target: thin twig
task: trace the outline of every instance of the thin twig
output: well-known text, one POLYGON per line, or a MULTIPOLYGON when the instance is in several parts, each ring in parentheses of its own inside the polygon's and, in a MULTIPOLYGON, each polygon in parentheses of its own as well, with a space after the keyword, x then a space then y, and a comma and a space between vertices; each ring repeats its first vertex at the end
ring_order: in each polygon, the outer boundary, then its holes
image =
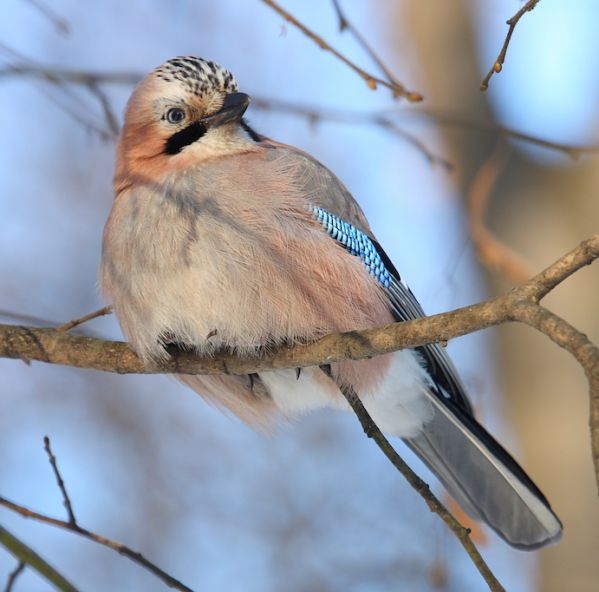
POLYGON ((19 576, 24 570, 26 566, 25 562, 19 559, 19 562, 15 569, 11 572, 9 574, 5 588, 3 592, 12 592, 14 584, 19 576))
MULTIPOLYGON (((87 539, 109 548, 128 558, 135 563, 143 567, 165 583, 168 587, 184 592, 192 592, 194 591, 176 579, 145 558, 142 554, 133 550, 121 543, 107 538, 101 535, 66 521, 50 517, 36 512, 0 496, 0 505, 26 518, 30 518, 77 534, 87 539)), ((2 532, 0 529, 0 537, 2 532)))
MULTIPOLYGON (((282 113, 305 118, 312 124, 325 121, 347 124, 374 125, 392 131, 391 126, 397 124, 391 120, 389 116, 427 117, 442 125, 460 128, 487 131, 552 150, 559 151, 575 159, 584 154, 599 152, 599 145, 580 146, 554 142, 499 125, 495 122, 484 122, 471 120, 460 115, 438 111, 414 110, 389 110, 368 112, 337 109, 329 109, 293 102, 262 97, 252 94, 252 107, 267 111, 282 113)), ((111 72, 72 70, 39 65, 19 64, 0 68, 0 77, 23 76, 38 78, 57 84, 73 84, 83 86, 106 84, 133 85, 140 81, 143 76, 140 72, 111 72)), ((93 128, 102 137, 111 135, 104 130, 93 128)), ((444 158, 433 155, 436 162, 443 164, 444 158)), ((403 128, 399 128, 399 135, 409 134, 403 128)), ((89 128, 90 122, 84 122, 89 128)))
POLYGON ((35 78, 40 78, 55 84, 67 82, 74 84, 86 86, 98 84, 136 85, 144 76, 138 72, 121 72, 77 70, 35 64, 27 62, 27 63, 10 64, 0 69, 0 78, 7 78, 17 76, 27 76, 35 78))
POLYGON ((577 159, 583 154, 591 154, 599 152, 599 145, 575 145, 551 141, 543 138, 524 133, 514 129, 501 125, 496 122, 486 122, 473 120, 455 113, 448 113, 441 111, 428 111, 424 110, 414 111, 410 110, 406 111, 405 110, 398 113, 412 115, 429 117, 440 125, 451 127, 481 131, 488 131, 501 136, 518 140, 552 150, 562 152, 573 159, 577 159))
POLYGON ((518 283, 523 283, 533 275, 529 267, 520 256, 501 241, 494 235, 485 223, 485 216, 490 198, 500 175, 507 164, 509 155, 504 141, 500 139, 490 157, 484 162, 475 175, 467 191, 467 211, 469 232, 481 263, 492 271, 500 271, 511 281, 518 283))
MULTIPOLYGON (((62 325, 53 320, 35 315, 28 314, 5 309, 0 309, 0 318, 6 318, 14 321, 33 324, 37 326, 53 328, 59 329, 62 325)), ((79 334, 101 339, 103 337, 101 333, 92 329, 86 328, 85 330, 77 329, 73 332, 79 334)), ((72 327, 65 329, 69 331, 72 330, 72 327)), ((74 321, 69 321, 70 323, 74 321)))
POLYGON ((428 162, 432 165, 440 165, 448 171, 454 169, 453 164, 442 156, 435 153, 419 138, 406 130, 390 119, 387 112, 365 112, 330 109, 325 109, 284 101, 254 97, 252 101, 252 106, 260 110, 272 112, 277 112, 305 118, 311 125, 315 125, 322 121, 350 125, 374 125, 391 134, 400 137, 421 152, 428 162))
MULTIPOLYGON (((484 122, 472 120, 456 114, 446 113, 440 111, 404 110, 388 110, 367 112, 338 109, 329 109, 292 102, 253 96, 252 101, 252 107, 271 112, 277 112, 305 118, 312 124, 316 124, 321 121, 357 125, 375 125, 392 132, 392 127, 398 125, 391 118, 392 116, 416 118, 421 117, 430 118, 440 125, 480 131, 485 131, 553 150, 561 152, 574 159, 578 158, 583 154, 599 153, 599 145, 580 146, 554 142, 528 134, 500 125, 495 122, 484 122)), ((441 156, 435 158, 443 160, 441 156)))
POLYGON ((338 18, 340 32, 349 31, 384 74, 389 82, 397 86, 402 86, 380 57, 374 50, 366 39, 347 17, 345 13, 342 9, 339 0, 332 0, 333 6, 338 18))
POLYGON ((59 488, 63 498, 63 504, 67 512, 69 523, 73 526, 78 526, 70 499, 66 490, 66 486, 58 468, 56 458, 51 449, 50 439, 48 436, 44 436, 44 449, 47 454, 51 465, 59 488))
MULTIPOLYGON (((352 387, 346 384, 337 382, 339 389, 354 411, 366 435, 374 440, 378 447, 393 465, 403 476, 417 493, 422 497, 429 509, 441 518, 458 539, 492 592, 503 592, 504 589, 492 572, 482 557, 470 537, 470 530, 461 524, 432 492, 429 487, 405 462, 399 455, 378 427, 364 406, 358 395, 352 387)), ((320 367, 331 379, 330 367, 320 367)))
MULTIPOLYGON (((28 565, 59 590, 63 592, 78 592, 78 589, 74 586, 32 549, 0 525, 0 544, 4 547, 21 562, 28 565)), ((11 589, 7 585, 7 590, 11 589)))
POLYGON ((112 305, 107 305, 93 312, 76 319, 74 319, 57 328, 58 331, 66 332, 78 326, 96 318, 110 314, 112 314, 112 305))
POLYGON ((423 98, 420 93, 406 89, 403 85, 380 78, 371 74, 358 66, 334 48, 320 36, 306 26, 290 13, 281 7, 278 3, 273 0, 261 0, 267 5, 318 45, 321 49, 330 53, 345 64, 360 76, 371 90, 376 90, 378 85, 384 86, 392 91, 394 97, 401 97, 405 98, 410 102, 420 102, 423 98))
POLYGON ((509 27, 502 47, 493 65, 481 83, 480 88, 481 91, 485 91, 488 89, 490 78, 496 73, 501 73, 511 39, 511 38, 516 26, 521 18, 525 13, 533 10, 539 2, 541 0, 528 0, 526 3, 516 14, 506 21, 506 23, 509 27))
POLYGON ((107 95, 106 94, 97 83, 90 83, 88 87, 90 91, 98 100, 103 111, 106 122, 108 127, 114 136, 117 137, 120 131, 120 126, 111 105, 107 95))
POLYGON ((67 36, 70 32, 70 27, 68 21, 63 17, 59 15, 45 3, 39 0, 26 0, 34 7, 45 17, 49 20, 59 33, 67 36))

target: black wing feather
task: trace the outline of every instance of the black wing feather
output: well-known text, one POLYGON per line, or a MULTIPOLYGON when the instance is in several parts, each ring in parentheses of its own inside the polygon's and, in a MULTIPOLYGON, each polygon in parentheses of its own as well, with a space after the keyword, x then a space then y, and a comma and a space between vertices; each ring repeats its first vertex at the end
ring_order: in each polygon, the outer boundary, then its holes
MULTIPOLYGON (((437 344, 431 344, 414 348, 420 355, 423 363, 436 389, 435 394, 442 399, 448 399, 468 414, 472 415, 473 411, 457 373, 451 361, 442 347, 437 344)), ((373 244, 386 267, 392 277, 391 287, 385 289, 390 301, 392 314, 398 322, 417 319, 426 315, 412 292, 402 281, 400 275, 388 256, 377 241, 371 238, 373 244)))

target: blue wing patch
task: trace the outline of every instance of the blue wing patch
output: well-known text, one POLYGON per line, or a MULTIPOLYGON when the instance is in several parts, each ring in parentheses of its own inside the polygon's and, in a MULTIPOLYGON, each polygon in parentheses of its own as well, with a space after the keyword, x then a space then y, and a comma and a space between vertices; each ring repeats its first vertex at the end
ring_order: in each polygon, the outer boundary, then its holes
MULTIPOLYGON (((359 256, 371 275, 376 278, 387 294, 392 314, 398 322, 419 318, 426 315, 417 300, 409 288, 402 280, 399 274, 378 243, 354 226, 318 206, 310 206, 313 215, 331 237, 337 241, 355 256, 359 256)), ((450 400, 471 416, 472 410, 462 385, 453 366, 446 353, 438 344, 424 346, 414 348, 421 355, 422 361, 434 385, 434 391, 441 400, 446 401, 450 400)))
POLYGON ((370 274, 385 288, 390 288, 391 284, 391 276, 371 239, 365 234, 352 225, 336 216, 317 206, 312 206, 311 209, 315 217, 322 225, 329 235, 343 245, 352 255, 359 256, 370 274))

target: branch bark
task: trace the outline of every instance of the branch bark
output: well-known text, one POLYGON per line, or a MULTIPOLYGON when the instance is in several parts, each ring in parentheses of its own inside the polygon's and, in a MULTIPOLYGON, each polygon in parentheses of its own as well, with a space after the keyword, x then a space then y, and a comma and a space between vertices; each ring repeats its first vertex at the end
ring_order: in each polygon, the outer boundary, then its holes
MULTIPOLYGON (((0 505, 22 516, 72 532, 82 537, 107 547, 129 559, 147 570, 165 583, 169 587, 184 592, 194 592, 194 591, 147 559, 140 553, 121 543, 67 521, 54 518, 31 510, 4 497, 0 496, 0 505)), ((68 592, 77 592, 77 590, 65 581, 64 587, 56 586, 61 590, 68 592)), ((0 527, 0 542, 9 548, 4 539, 5 530, 0 527)), ((27 562, 26 555, 18 556, 27 562)), ((39 561, 46 563, 38 557, 39 561)), ((49 579, 49 575, 43 574, 49 579)))
MULTIPOLYGON (((53 584, 55 588, 63 592, 79 592, 76 588, 33 550, 0 525, 0 543, 23 564, 27 565, 38 573, 49 582, 53 584)), ((13 584, 9 581, 10 587, 7 583, 7 591, 13 584)), ((16 578, 17 573, 13 572, 16 578)))
POLYGON ((481 91, 486 91, 488 88, 490 79, 495 73, 499 73, 502 71, 509 45, 514 31, 519 21, 525 13, 533 10, 540 1, 541 0, 528 0, 524 6, 506 22, 509 28, 501 49, 493 65, 481 83, 480 88, 481 91))
POLYGON ((593 458, 597 483, 599 488, 599 348, 567 322, 539 305, 540 300, 555 287, 582 267, 591 263, 599 257, 599 233, 588 239, 524 284, 499 297, 451 311, 412 321, 359 331, 328 335, 311 343, 284 347, 249 358, 240 358, 226 352, 220 352, 211 357, 200 357, 187 353, 177 353, 160 364, 145 364, 125 343, 68 334, 63 330, 0 324, 0 357, 43 362, 120 373, 236 374, 241 375, 282 368, 295 368, 328 364, 347 359, 364 359, 402 349, 415 347, 435 342, 441 342, 499 324, 516 321, 528 324, 544 334, 573 355, 583 368, 589 381, 591 414, 590 422, 593 458))

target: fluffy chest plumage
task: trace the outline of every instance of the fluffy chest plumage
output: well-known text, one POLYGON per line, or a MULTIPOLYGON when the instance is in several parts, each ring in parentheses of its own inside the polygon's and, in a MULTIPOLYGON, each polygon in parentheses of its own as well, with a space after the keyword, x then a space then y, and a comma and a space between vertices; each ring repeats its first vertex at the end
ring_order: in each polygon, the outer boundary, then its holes
POLYGON ((333 331, 361 328, 388 321, 390 317, 378 286, 357 257, 352 256, 326 234, 310 209, 310 205, 283 172, 276 175, 266 167, 253 168, 253 175, 241 174, 232 168, 204 167, 155 186, 147 184, 131 189, 116 199, 105 233, 103 251, 102 282, 105 290, 112 299, 122 327, 137 351, 145 357, 163 356, 162 340, 174 340, 189 344, 201 351, 224 346, 246 353, 267 344, 312 338, 333 331))

